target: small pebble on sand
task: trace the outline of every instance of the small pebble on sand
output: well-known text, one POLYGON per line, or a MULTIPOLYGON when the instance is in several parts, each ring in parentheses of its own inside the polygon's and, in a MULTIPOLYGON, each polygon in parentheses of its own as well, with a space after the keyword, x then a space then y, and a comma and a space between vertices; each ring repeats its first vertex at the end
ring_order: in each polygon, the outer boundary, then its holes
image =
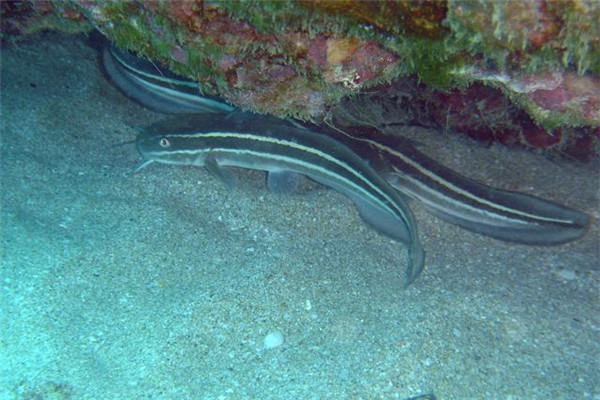
POLYGON ((564 280, 569 281, 577 279, 577 276, 575 272, 571 270, 565 269, 563 269, 559 271, 558 270, 557 275, 564 280))
POLYGON ((284 337, 282 332, 278 330, 268 333, 263 340, 263 345, 265 349, 271 349, 276 348, 280 346, 284 343, 284 337))

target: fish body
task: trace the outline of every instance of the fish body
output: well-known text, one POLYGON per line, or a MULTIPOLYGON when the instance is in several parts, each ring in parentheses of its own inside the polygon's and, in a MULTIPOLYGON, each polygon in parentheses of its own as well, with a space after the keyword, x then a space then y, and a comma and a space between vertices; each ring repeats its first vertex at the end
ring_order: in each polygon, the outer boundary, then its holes
POLYGON ((228 175, 227 168, 236 167, 267 171, 269 175, 270 186, 277 186, 276 177, 287 177, 291 174, 301 174, 344 194, 354 202, 364 220, 381 232, 395 239, 408 243, 408 265, 405 284, 411 284, 421 272, 424 265, 424 252, 420 242, 414 217, 401 195, 360 157, 348 147, 326 135, 294 126, 283 120, 242 112, 228 114, 192 115, 152 125, 136 139, 137 148, 147 164, 153 162, 180 165, 192 165, 205 167, 219 176, 228 175))
POLYGON ((112 45, 108 45, 103 48, 102 60, 105 71, 116 85, 126 94, 133 99, 154 110, 169 114, 218 113, 230 113, 235 108, 220 100, 205 96, 200 96, 198 83, 174 74, 149 61, 136 56, 128 52, 122 51, 112 45))
POLYGON ((376 139, 352 138, 346 142, 361 145, 362 152, 366 153, 365 145, 376 153, 369 156, 375 169, 397 190, 422 204, 427 211, 446 221, 472 231, 505 241, 534 245, 558 245, 578 239, 585 234, 589 226, 590 218, 584 213, 532 195, 494 188, 475 181, 449 169, 421 152, 406 138, 382 136, 376 139))

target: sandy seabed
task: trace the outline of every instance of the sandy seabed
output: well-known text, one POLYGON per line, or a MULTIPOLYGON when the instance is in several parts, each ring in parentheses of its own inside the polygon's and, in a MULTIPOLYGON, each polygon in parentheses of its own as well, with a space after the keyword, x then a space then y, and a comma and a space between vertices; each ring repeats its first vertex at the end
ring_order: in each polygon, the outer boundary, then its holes
POLYGON ((402 289, 405 264, 405 247, 373 231, 361 221, 349 199, 317 184, 307 184, 300 193, 282 198, 266 192, 263 173, 242 171, 238 187, 232 191, 199 168, 152 165, 136 173, 129 172, 141 160, 132 143, 138 127, 165 118, 130 101, 108 82, 100 69, 99 54, 84 38, 47 34, 35 41, 1 49, 1 232, 0 399, 400 399, 431 392, 439 399, 600 399, 600 309, 599 162, 584 165, 550 160, 532 152, 483 147, 461 139, 414 127, 403 134, 423 142, 423 150, 452 168, 487 184, 537 195, 584 211, 596 217, 586 237, 568 245, 546 248, 509 244, 462 230, 425 213, 418 204, 413 204, 427 256, 425 271, 410 289, 402 289), (284 336, 284 345, 265 350, 262 339, 279 330, 284 336))

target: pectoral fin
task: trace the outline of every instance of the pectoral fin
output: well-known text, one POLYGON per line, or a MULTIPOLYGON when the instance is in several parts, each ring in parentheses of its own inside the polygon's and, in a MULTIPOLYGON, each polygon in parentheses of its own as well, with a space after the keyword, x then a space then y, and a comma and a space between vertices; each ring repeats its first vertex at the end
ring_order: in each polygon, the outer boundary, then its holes
POLYGON ((209 154, 206 158, 204 162, 204 166, 207 171, 214 177, 222 182, 230 189, 235 189, 237 181, 234 171, 229 168, 224 167, 220 166, 215 158, 213 154, 209 154))

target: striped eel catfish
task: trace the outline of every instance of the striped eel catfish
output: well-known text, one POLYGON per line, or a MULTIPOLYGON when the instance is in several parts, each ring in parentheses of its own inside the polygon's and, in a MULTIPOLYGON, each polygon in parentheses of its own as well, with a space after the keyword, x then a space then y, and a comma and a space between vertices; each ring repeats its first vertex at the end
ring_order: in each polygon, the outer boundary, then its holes
MULTIPOLYGON (((590 219, 586 214, 531 195, 492 188, 454 172, 417 150, 409 140, 379 134, 376 139, 353 137, 332 126, 328 133, 351 148, 362 157, 369 159, 372 166, 396 189, 423 204, 426 210, 446 221, 470 230, 498 239, 512 242, 537 245, 555 245, 575 240, 584 235, 589 226, 590 219)), ((190 107, 179 107, 181 97, 192 100, 192 104, 198 104, 196 113, 209 103, 211 112, 228 112, 233 108, 225 103, 223 109, 215 101, 189 92, 190 81, 162 71, 153 64, 126 53, 120 52, 110 47, 104 51, 104 63, 107 71, 117 85, 132 97, 148 106, 167 113, 190 113, 190 107), (129 87, 122 77, 125 69, 129 75, 136 77, 137 86, 129 87), (168 91, 161 92, 162 98, 152 97, 157 90, 156 86, 168 87, 168 91), (118 62, 106 58, 119 58, 118 62), (155 89, 150 91, 146 86, 155 89)))
POLYGON ((472 231, 505 241, 534 245, 558 245, 578 239, 586 233, 590 222, 589 216, 581 212, 531 195, 494 188, 477 182, 451 170, 417 150, 410 140, 396 136, 378 135, 376 139, 353 137, 334 127, 332 128, 347 137, 342 141, 363 155, 369 153, 372 166, 397 190, 420 202, 426 210, 444 220, 472 231))
POLYGON ((233 107, 221 101, 199 95, 198 83, 174 74, 163 68, 158 67, 150 61, 145 60, 130 53, 122 51, 113 46, 106 45, 103 49, 102 61, 106 72, 117 86, 127 95, 137 101, 157 111, 170 114, 208 113, 220 113, 234 111, 233 107))
POLYGON ((236 167, 268 171, 267 184, 272 191, 285 192, 294 187, 296 174, 304 175, 349 197, 354 203, 363 219, 381 232, 395 239, 408 243, 408 265, 406 275, 406 285, 412 283, 423 270, 425 256, 419 240, 415 219, 401 195, 361 158, 346 146, 328 136, 292 125, 283 120, 244 112, 233 112, 229 114, 183 115, 172 121, 162 121, 151 126, 136 138, 137 149, 145 160, 138 169, 154 162, 179 165, 192 165, 205 167, 208 171, 221 178, 232 176, 229 167, 236 167))

